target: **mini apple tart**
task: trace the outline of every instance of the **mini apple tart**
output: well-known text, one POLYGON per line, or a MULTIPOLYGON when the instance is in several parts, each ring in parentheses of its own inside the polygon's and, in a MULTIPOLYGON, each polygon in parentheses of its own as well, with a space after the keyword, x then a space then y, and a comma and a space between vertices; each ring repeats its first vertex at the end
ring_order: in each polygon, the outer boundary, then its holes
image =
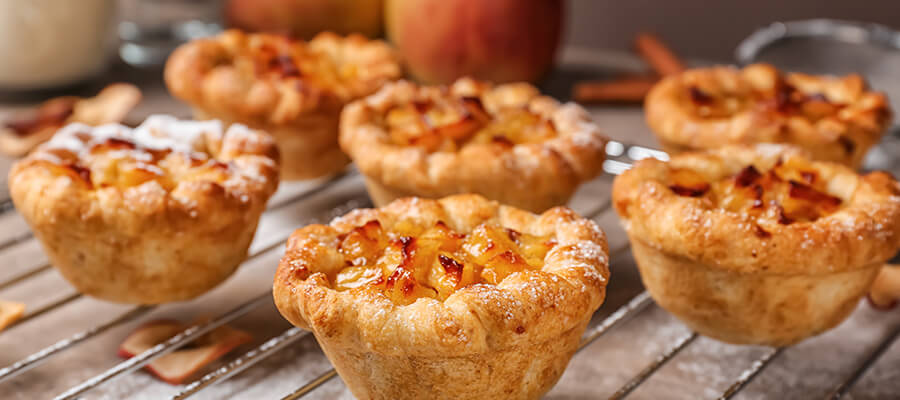
POLYGON ((494 86, 470 79, 461 79, 449 87, 436 86, 420 87, 406 81, 389 84, 376 94, 348 105, 342 114, 340 145, 366 177, 367 188, 375 204, 380 206, 400 197, 411 196, 433 198, 462 193, 477 193, 496 201, 535 212, 566 203, 580 184, 595 177, 602 171, 605 140, 585 110, 574 103, 562 105, 552 98, 541 95, 535 87, 522 83, 494 86))
POLYGON ((664 149, 672 154, 688 150, 717 148, 729 144, 778 143, 792 144, 805 149, 817 160, 837 162, 855 168, 859 167, 868 149, 878 142, 890 123, 891 115, 885 94, 868 90, 866 82, 858 74, 841 77, 807 75, 798 73, 784 74, 768 64, 754 64, 741 69, 722 66, 690 70, 664 79, 652 89, 645 102, 646 122, 656 134, 664 149))
POLYGON ((229 30, 216 37, 195 40, 183 45, 172 54, 166 65, 165 78, 168 88, 174 96, 188 103, 194 108, 197 119, 215 118, 229 123, 238 122, 274 135, 283 158, 281 178, 286 180, 309 179, 339 172, 349 161, 337 145, 339 115, 343 105, 350 101, 373 93, 386 82, 400 78, 401 72, 397 57, 386 43, 356 35, 343 37, 330 33, 321 33, 307 43, 279 35, 229 30))
POLYGON ((262 211, 278 184, 277 147, 267 134, 234 124, 225 132, 218 121, 179 121, 169 116, 152 116, 134 130, 120 125, 110 124, 92 128, 81 124, 71 124, 63 128, 49 141, 14 165, 9 175, 9 185, 13 201, 42 244, 52 264, 82 293, 107 300, 126 303, 152 304, 190 299, 212 288, 230 276, 245 257, 262 211))
POLYGON ((310 225, 292 234, 274 280, 274 298, 279 311, 293 324, 311 330, 352 393, 360 399, 537 399, 555 384, 572 356, 594 311, 603 303, 609 276, 606 237, 593 222, 580 218, 567 208, 557 207, 537 215, 469 194, 430 200, 415 198, 401 199, 379 209, 356 210, 325 225, 310 225))
POLYGON ((868 289, 884 262, 900 249, 900 184, 887 173, 877 172, 860 176, 844 165, 813 161, 800 149, 764 143, 753 147, 728 146, 706 153, 692 153, 673 157, 671 161, 644 160, 615 180, 613 194, 614 205, 628 233, 643 282, 655 300, 697 332, 729 343, 783 346, 831 329, 847 317, 868 289))

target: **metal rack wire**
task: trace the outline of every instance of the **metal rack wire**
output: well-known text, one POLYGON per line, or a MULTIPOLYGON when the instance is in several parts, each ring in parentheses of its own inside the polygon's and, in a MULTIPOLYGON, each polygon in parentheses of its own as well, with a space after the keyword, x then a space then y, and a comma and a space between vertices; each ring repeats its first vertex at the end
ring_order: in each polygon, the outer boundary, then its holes
MULTIPOLYGON (((143 367, 155 359, 177 349, 210 331, 242 316, 270 301, 272 291, 266 290, 247 301, 205 322, 194 324, 166 341, 122 362, 58 395, 55 399, 73 399, 97 387, 143 367)), ((298 328, 290 328, 184 387, 173 399, 187 399, 252 367, 310 334, 298 328)), ((58 341, 0 370, 0 384, 38 366, 53 357, 113 328, 143 316, 159 306, 135 306, 107 321, 58 341)), ((617 326, 639 314, 653 303, 647 292, 641 292, 604 319, 589 327, 583 336, 578 351, 582 351, 617 326)), ((698 337, 697 333, 690 332, 669 343, 665 350, 614 393, 609 399, 620 399, 626 397, 680 352, 689 347, 698 337)), ((608 159, 604 164, 604 170, 611 175, 617 175, 630 167, 634 161, 649 157, 668 159, 667 155, 657 150, 611 141, 606 148, 608 159)), ((845 379, 837 383, 827 398, 836 399, 845 394, 852 385, 864 375, 900 336, 900 326, 896 326, 877 346, 845 379)), ((720 399, 731 399, 784 352, 784 348, 774 348, 767 351, 734 379, 731 385, 721 394, 720 399)), ((270 206, 268 212, 300 202, 318 193, 323 192, 348 179, 356 173, 349 173, 336 177, 270 206)), ((282 398, 298 400, 337 376, 336 372, 332 369, 314 378, 282 398)), ((23 324, 80 297, 80 293, 71 293, 27 315, 16 324, 23 324)), ((34 277, 51 267, 44 264, 0 282, 0 289, 13 287, 34 277)), ((332 209, 317 220, 326 220, 354 208, 367 205, 367 200, 354 198, 332 209)), ((279 236, 262 244, 248 256, 250 260, 272 251, 283 245, 287 237, 279 236)), ((608 199, 588 214, 588 218, 595 218, 610 209, 611 205, 608 199)), ((0 244, 0 250, 29 239, 29 233, 0 244)), ((627 245, 611 251, 611 261, 628 250, 627 245)), ((12 211, 1 206, 10 201, 0 199, 0 214, 12 211)))

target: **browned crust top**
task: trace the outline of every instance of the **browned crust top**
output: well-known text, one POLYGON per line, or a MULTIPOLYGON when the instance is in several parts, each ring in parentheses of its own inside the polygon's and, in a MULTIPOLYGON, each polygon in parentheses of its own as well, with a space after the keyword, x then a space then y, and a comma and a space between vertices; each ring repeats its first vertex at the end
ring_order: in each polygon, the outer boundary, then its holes
POLYGON ((891 115, 886 96, 882 93, 869 90, 863 78, 856 74, 840 77, 810 75, 797 73, 783 73, 769 64, 754 64, 741 69, 725 66, 693 69, 664 79, 648 94, 645 104, 647 122, 654 131, 666 141, 694 149, 719 147, 726 144, 789 143, 800 145, 812 151, 814 156, 835 161, 845 158, 861 158, 858 154, 877 142, 889 124, 891 115))
POLYGON ((603 301, 609 276, 607 243, 604 235, 593 222, 580 218, 569 209, 558 207, 537 215, 490 201, 476 195, 458 195, 436 200, 409 198, 398 200, 383 208, 356 210, 325 225, 311 225, 296 231, 291 237, 274 281, 275 301, 283 315, 296 325, 312 329, 318 334, 349 343, 360 343, 375 351, 393 354, 415 354, 431 356, 458 356, 530 342, 547 340, 585 321, 603 301), (497 284, 473 284, 457 290, 443 301, 423 297, 408 305, 396 304, 381 292, 359 288, 337 292, 327 278, 328 270, 344 268, 346 262, 337 249, 338 236, 375 219, 385 228, 399 223, 432 226, 440 220, 457 232, 470 232, 483 223, 494 223, 526 233, 542 236, 551 236, 559 243, 546 255, 542 268, 513 273, 497 284))
POLYGON ((631 237, 674 255, 740 272, 764 272, 780 274, 820 274, 865 267, 892 257, 900 246, 900 184, 886 172, 875 172, 860 176, 848 168, 835 163, 811 162, 806 154, 797 149, 779 145, 758 145, 750 147, 730 146, 705 153, 691 153, 673 157, 671 161, 644 160, 615 180, 613 192, 614 205, 631 237), (724 209, 702 197, 679 194, 670 181, 672 171, 682 169, 694 171, 712 180, 736 177, 751 163, 764 172, 778 163, 806 163, 826 183, 824 196, 838 199, 842 205, 813 220, 796 222, 780 220, 777 215, 754 215, 724 209))
POLYGON ((360 35, 339 36, 326 31, 307 42, 279 35, 229 30, 213 38, 194 40, 179 47, 167 61, 165 72, 166 83, 173 95, 211 114, 233 116, 233 119, 248 123, 281 125, 290 124, 307 113, 325 110, 338 110, 347 102, 374 92, 386 82, 400 77, 401 71, 397 57, 387 44, 378 40, 370 40, 360 35))
POLYGON ((464 78, 447 87, 423 87, 404 81, 387 84, 376 94, 349 104, 342 113, 340 145, 364 174, 391 188, 430 197, 469 192, 493 193, 501 183, 511 191, 527 192, 531 195, 555 191, 570 192, 582 182, 591 179, 601 172, 605 153, 605 139, 584 108, 571 103, 562 105, 551 98, 542 95, 532 86, 522 83, 493 86, 486 83, 464 78), (394 108, 424 101, 447 102, 476 101, 489 119, 510 109, 525 110, 553 128, 554 136, 535 142, 517 142, 510 140, 468 141, 452 151, 439 150, 433 151, 419 145, 399 144, 393 139, 383 117, 394 108))
POLYGON ((154 224, 168 221, 183 227, 206 215, 214 226, 245 218, 250 210, 260 210, 278 186, 278 152, 272 137, 236 124, 225 131, 218 121, 179 121, 169 116, 152 116, 135 130, 115 124, 92 127, 81 124, 71 124, 63 128, 49 141, 15 164, 9 174, 10 188, 17 207, 33 218, 63 219, 67 217, 84 220, 99 218, 139 229, 142 223, 133 223, 138 220, 154 224))

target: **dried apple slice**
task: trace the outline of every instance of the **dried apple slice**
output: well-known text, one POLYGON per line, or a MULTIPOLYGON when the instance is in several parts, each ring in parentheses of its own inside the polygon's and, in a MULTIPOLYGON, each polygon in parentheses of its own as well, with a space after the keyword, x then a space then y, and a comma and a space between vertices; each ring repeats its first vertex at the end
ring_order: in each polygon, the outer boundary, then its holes
POLYGON ((141 100, 141 92, 136 86, 126 83, 115 83, 107 86, 94 97, 81 100, 75 104, 71 118, 71 122, 79 122, 91 125, 98 125, 122 121, 126 116, 141 100))
POLYGON ((38 145, 50 139, 57 130, 68 123, 79 122, 93 126, 122 121, 130 110, 134 108, 141 99, 141 91, 133 85, 125 83, 115 83, 106 87, 94 97, 82 99, 77 97, 69 96, 54 98, 46 101, 26 115, 22 115, 0 124, 0 151, 11 156, 23 156, 38 145))
POLYGON ((70 96, 51 99, 43 103, 37 108, 26 113, 15 116, 0 125, 0 151, 11 156, 22 156, 41 143, 51 138, 55 132, 69 120, 74 110, 74 106, 80 99, 70 96))
POLYGON ((894 308, 900 300, 900 266, 896 265, 886 264, 881 270, 869 290, 868 297, 870 304, 876 308, 888 310, 894 308))
POLYGON ((0 300, 0 332, 12 324, 23 316, 25 308, 25 304, 0 300))
MULTIPOLYGON (((180 349, 160 357, 148 364, 146 369, 161 380, 171 384, 180 384, 186 379, 205 366, 228 353, 237 347, 252 340, 252 336, 246 332, 226 326, 222 326, 199 338, 195 341, 180 349)), ((129 358, 139 354, 183 331, 188 326, 178 321, 170 320, 156 320, 143 325, 136 330, 123 341, 118 350, 118 356, 125 358, 129 358)))

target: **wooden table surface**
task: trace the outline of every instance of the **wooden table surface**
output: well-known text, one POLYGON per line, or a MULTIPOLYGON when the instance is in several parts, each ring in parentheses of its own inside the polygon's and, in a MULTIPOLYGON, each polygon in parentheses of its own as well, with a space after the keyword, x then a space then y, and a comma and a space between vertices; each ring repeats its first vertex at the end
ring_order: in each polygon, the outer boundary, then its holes
MULTIPOLYGON (((160 318, 173 318, 188 321, 202 315, 216 316, 270 290, 272 276, 282 249, 259 251, 284 239, 294 229, 310 222, 327 220, 334 212, 369 204, 359 176, 343 179, 324 191, 298 202, 284 202, 319 183, 285 184, 271 201, 276 205, 262 217, 249 259, 229 281, 194 301, 159 306, 139 318, 117 326, 54 357, 41 366, 0 384, 0 399, 47 399, 118 364, 116 348, 125 336, 143 322, 160 318)), ((837 383, 845 379, 888 332, 900 323, 900 311, 878 312, 862 301, 855 313, 838 328, 786 350, 735 398, 742 399, 791 399, 822 398, 837 383)), ((558 385, 547 395, 547 399, 589 399, 606 398, 690 331, 662 309, 652 305, 576 354, 558 385)), ((727 345, 701 336, 634 391, 632 399, 673 399, 716 398, 768 348, 727 345)), ((310 335, 246 371, 199 393, 196 398, 276 399, 286 395, 331 367, 310 335)), ((129 311, 132 307, 79 297, 0 334, 0 369, 52 344, 129 311)), ((603 176, 584 186, 570 204, 577 212, 594 217, 608 235, 612 249, 627 249, 612 259, 612 278, 607 300, 594 317, 593 327, 643 290, 627 247, 627 241, 614 213, 608 209, 611 176, 603 176)), ((545 90, 564 99, 573 80, 642 69, 641 63, 629 55, 567 49, 562 58, 562 67, 549 78, 545 90)), ((110 80, 128 80, 142 85, 145 100, 127 119, 133 125, 154 112, 189 117, 188 108, 170 98, 160 83, 160 71, 137 71, 118 66, 106 78, 110 80)), ((1 299, 25 302, 31 312, 76 294, 57 272, 49 268, 20 283, 0 289, 1 299)), ((900 344, 895 343, 852 389, 848 399, 900 399, 900 344)), ((652 147, 656 143, 645 125, 640 107, 612 106, 590 108, 602 130, 611 138, 652 147)), ((167 398, 183 388, 164 384, 142 371, 123 376, 85 393, 84 398, 167 398)), ((254 340, 202 372, 208 372, 290 328, 268 300, 231 324, 254 333, 254 340)), ((0 250, 0 283, 48 263, 36 240, 26 239, 0 250)), ((17 214, 0 215, 0 244, 28 232, 28 228, 17 214)), ((333 379, 309 394, 312 399, 352 398, 339 378, 333 379)), ((7 98, 0 106, 0 116, 28 104, 30 100, 7 98)), ((2 158, 0 168, 6 172, 12 160, 2 158)), ((96 85, 84 91, 96 91, 96 85)))

